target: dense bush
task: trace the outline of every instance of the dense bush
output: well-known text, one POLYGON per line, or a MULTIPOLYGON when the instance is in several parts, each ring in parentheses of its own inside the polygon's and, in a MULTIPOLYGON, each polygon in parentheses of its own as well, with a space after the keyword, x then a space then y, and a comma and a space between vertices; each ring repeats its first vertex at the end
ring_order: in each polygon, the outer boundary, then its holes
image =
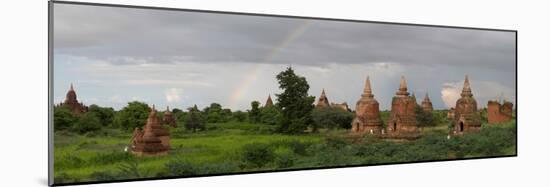
POLYGON ((205 130, 205 123, 206 125, 204 118, 201 114, 196 105, 193 107, 191 107, 188 109, 189 111, 186 119, 184 125, 186 129, 191 130, 194 132, 197 130, 205 130))
POLYGON ((248 116, 250 124, 251 123, 256 123, 260 122, 261 113, 260 112, 259 105, 260 107, 260 102, 256 101, 252 101, 251 104, 251 108, 248 112, 248 116))
POLYGON ((243 112, 243 111, 238 110, 234 112, 233 113, 232 117, 235 121, 240 122, 242 122, 247 121, 248 117, 248 116, 247 112, 243 112))
POLYGON ((268 106, 270 107, 265 107, 261 108, 260 113, 260 122, 265 124, 272 125, 277 125, 281 122, 282 118, 280 117, 282 117, 280 112, 279 109, 274 106, 268 106))
POLYGON ((72 128, 73 131, 81 134, 88 133, 93 133, 101 129, 102 127, 100 118, 94 113, 83 113, 78 119, 75 124, 72 128))
POLYGON ((54 129, 55 131, 66 130, 70 128, 75 124, 78 119, 67 107, 55 107, 54 110, 54 129))
POLYGON ((165 166, 167 172, 159 175, 164 176, 193 176, 209 174, 218 174, 234 172, 239 169, 236 164, 228 162, 214 163, 210 164, 193 163, 186 160, 176 160, 172 160, 166 163, 165 166))
POLYGON ((145 123, 148 117, 148 115, 150 111, 150 109, 148 105, 144 103, 136 101, 132 102, 130 102, 127 106, 122 109, 115 114, 113 122, 114 126, 117 127, 127 130, 132 130, 137 127, 142 127, 145 123))
POLYGON ((425 112, 423 109, 420 105, 416 105, 415 107, 416 121, 420 126, 433 126, 437 125, 437 122, 432 112, 425 112))
POLYGON ((272 162, 275 157, 275 155, 274 151, 270 145, 269 144, 259 143, 251 143, 253 144, 248 144, 243 147, 242 149, 241 156, 242 166, 245 167, 260 168, 267 164, 267 163, 272 162))
POLYGON ((313 124, 313 131, 315 131, 319 128, 326 128, 330 129, 341 128, 347 129, 351 128, 351 123, 353 119, 353 115, 351 112, 343 110, 339 108, 323 107, 318 107, 313 110, 312 114, 313 124))
POLYGON ((100 120, 100 122, 103 127, 112 126, 113 121, 115 114, 115 112, 113 108, 109 107, 101 107, 97 105, 93 104, 88 107, 88 113, 94 113, 100 120))

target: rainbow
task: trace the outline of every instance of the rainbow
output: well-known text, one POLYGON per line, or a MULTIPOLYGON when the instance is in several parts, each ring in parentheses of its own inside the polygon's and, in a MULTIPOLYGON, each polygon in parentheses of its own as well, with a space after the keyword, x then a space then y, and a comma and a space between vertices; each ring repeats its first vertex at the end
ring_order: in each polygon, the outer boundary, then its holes
POLYGON ((256 80, 261 70, 265 69, 266 65, 267 64, 271 63, 272 59, 280 52, 280 50, 286 47, 297 38, 303 34, 310 25, 310 20, 304 20, 304 22, 289 32, 285 38, 281 41, 262 59, 261 63, 256 63, 252 65, 254 66, 250 72, 246 73, 240 83, 232 92, 229 99, 229 106, 235 106, 240 101, 245 93, 249 88, 256 80))

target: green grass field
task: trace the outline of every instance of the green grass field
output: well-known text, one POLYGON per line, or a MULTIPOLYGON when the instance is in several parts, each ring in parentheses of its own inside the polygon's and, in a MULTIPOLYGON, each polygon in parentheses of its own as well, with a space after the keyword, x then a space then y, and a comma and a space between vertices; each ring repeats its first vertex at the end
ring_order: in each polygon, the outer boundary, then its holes
POLYGON ((167 156, 155 157, 136 157, 124 151, 129 144, 131 133, 113 129, 105 129, 93 136, 77 135, 65 132, 56 132, 54 139, 54 171, 56 183, 62 183, 141 178, 146 177, 189 176, 224 173, 299 168, 306 168, 401 162, 406 162, 509 155, 515 155, 516 145, 515 121, 497 125, 484 125, 481 132, 446 139, 447 124, 441 124, 434 127, 424 128, 423 132, 424 136, 416 141, 396 142, 378 139, 367 135, 358 140, 352 140, 345 138, 349 131, 345 130, 322 131, 318 133, 298 135, 287 135, 272 133, 274 127, 266 125, 232 122, 220 124, 207 124, 207 130, 194 133, 187 131, 182 128, 170 129, 172 148, 167 156))

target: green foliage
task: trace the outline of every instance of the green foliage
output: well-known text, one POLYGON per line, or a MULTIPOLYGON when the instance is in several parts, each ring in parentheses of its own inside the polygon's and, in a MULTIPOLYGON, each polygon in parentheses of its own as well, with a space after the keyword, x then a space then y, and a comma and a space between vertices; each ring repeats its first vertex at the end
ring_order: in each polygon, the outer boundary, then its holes
POLYGON ((64 107, 55 107, 54 110, 54 130, 57 131, 62 130, 66 130, 70 128, 75 124, 78 119, 68 108, 64 107))
POLYGON ((72 128, 72 131, 82 134, 87 133, 93 133, 101 129, 102 125, 99 117, 97 117, 95 113, 91 113, 87 112, 87 113, 82 114, 78 119, 76 123, 72 128))
POLYGON ((231 118, 232 113, 230 109, 222 109, 222 107, 220 104, 216 103, 211 103, 211 105, 203 109, 203 113, 206 118, 206 121, 209 123, 219 123, 228 122, 231 118))
POLYGON ((324 107, 317 107, 312 112, 312 117, 313 121, 312 126, 313 131, 316 132, 318 128, 326 128, 330 129, 341 128, 347 129, 351 128, 351 123, 353 119, 353 113, 338 108, 324 107))
POLYGON ((270 106, 268 107, 264 107, 260 109, 260 119, 261 123, 267 124, 270 125, 276 125, 280 123, 282 119, 280 118, 282 118, 280 110, 276 107, 274 106, 270 106))
POLYGON ((205 121, 202 116, 196 105, 195 106, 188 109, 189 111, 187 118, 184 125, 186 129, 191 130, 194 132, 196 132, 196 130, 205 130, 205 121))
POLYGON ((148 105, 144 103, 136 101, 132 101, 134 102, 127 103, 129 104, 121 110, 116 113, 113 122, 116 127, 119 127, 126 130, 133 130, 134 128, 141 127, 144 125, 148 117, 148 113, 150 112, 150 109, 148 105))
POLYGON ((251 123, 256 123, 260 122, 260 110, 259 108, 260 102, 256 101, 252 101, 251 104, 251 108, 248 112, 249 115, 249 119, 251 123))
POLYGON ((251 143, 253 144, 248 144, 243 147, 241 153, 241 157, 243 164, 244 167, 253 167, 260 168, 270 162, 275 158, 275 154, 273 149, 268 144, 260 143, 251 143))
POLYGON ((245 112, 238 110, 239 111, 235 111, 232 116, 235 121, 239 122, 243 122, 247 120, 248 116, 247 117, 247 112, 245 112))
POLYGON ((103 127, 112 126, 113 121, 115 114, 115 112, 113 108, 109 107, 101 107, 97 105, 93 104, 88 107, 88 113, 92 113, 96 115, 100 120, 101 124, 103 127))
POLYGON ((194 166, 191 162, 184 160, 176 160, 172 161, 169 161, 169 162, 165 164, 165 166, 169 173, 175 176, 193 176, 198 174, 198 170, 195 165, 194 166))
POLYGON ((420 105, 416 105, 415 107, 416 121, 420 126, 434 126, 438 123, 437 122, 434 117, 434 115, 430 112, 425 112, 421 106, 420 105))
POLYGON ((191 162, 187 160, 178 159, 176 160, 172 160, 166 163, 165 167, 168 173, 168 176, 194 176, 206 174, 217 174, 233 172, 238 170, 237 165, 229 162, 223 162, 218 164, 196 163, 191 162))
POLYGON ((120 177, 123 178, 139 178, 143 177, 147 175, 148 174, 143 172, 145 171, 139 169, 139 161, 136 159, 130 159, 117 166, 119 173, 120 177))
POLYGON ((95 164, 110 164, 117 163, 117 162, 130 160, 133 158, 131 154, 127 152, 113 151, 114 152, 103 153, 99 153, 89 161, 93 162, 95 164))
POLYGON ((284 71, 279 73, 276 77, 279 84, 279 88, 283 90, 283 93, 277 94, 277 100, 278 104, 281 109, 282 119, 278 130, 283 133, 299 133, 305 131, 308 125, 312 123, 311 114, 314 107, 313 104, 315 97, 308 95, 309 85, 305 77, 303 77, 296 75, 291 67, 289 67, 284 71))

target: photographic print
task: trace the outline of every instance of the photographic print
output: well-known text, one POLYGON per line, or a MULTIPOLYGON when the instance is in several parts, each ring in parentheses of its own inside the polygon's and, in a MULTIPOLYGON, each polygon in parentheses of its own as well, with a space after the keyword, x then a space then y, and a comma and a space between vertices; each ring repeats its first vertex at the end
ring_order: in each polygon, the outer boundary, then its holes
POLYGON ((124 6, 63 2, 50 2, 50 117, 51 143, 50 156, 53 185, 60 185, 283 171, 295 170, 503 157, 517 155, 517 116, 516 31, 315 18, 124 6))

